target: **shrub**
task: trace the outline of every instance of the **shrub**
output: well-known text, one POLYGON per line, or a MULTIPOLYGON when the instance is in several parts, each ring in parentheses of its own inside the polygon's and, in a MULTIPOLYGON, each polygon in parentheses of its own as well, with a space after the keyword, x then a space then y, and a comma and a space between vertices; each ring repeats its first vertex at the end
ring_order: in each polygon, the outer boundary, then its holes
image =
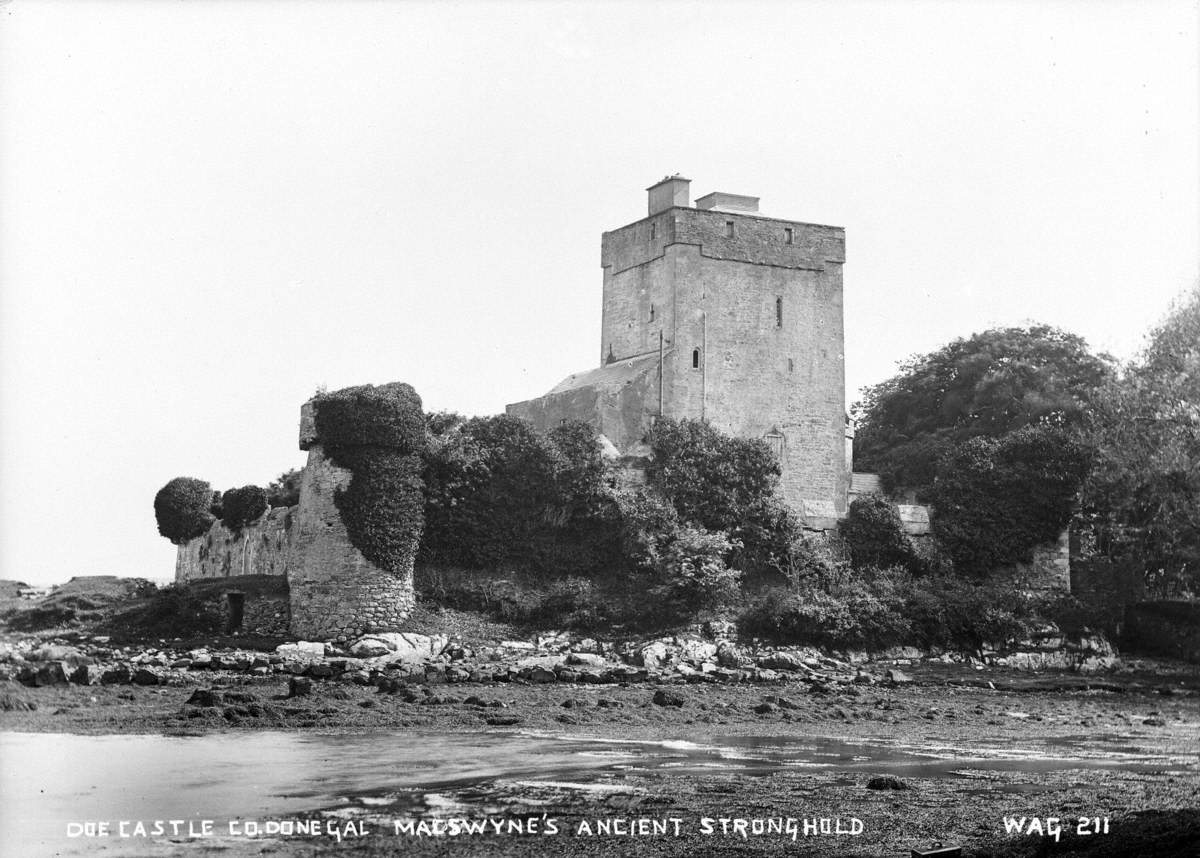
POLYGON ((247 525, 257 520, 268 509, 267 492, 261 488, 251 484, 240 488, 227 490, 222 497, 221 506, 221 520, 231 531, 238 531, 247 525))
POLYGON ((658 581, 649 591, 666 612, 689 617, 699 611, 715 609, 730 601, 736 593, 741 574, 726 565, 726 559, 737 545, 724 534, 686 526, 677 529, 661 548, 656 572, 658 581))
POLYGON ((355 387, 319 395, 315 400, 317 434, 333 463, 352 472, 350 484, 336 493, 334 499, 352 544, 371 562, 387 572, 405 573, 411 570, 424 522, 423 516, 424 496, 420 454, 426 446, 425 419, 418 394, 407 384, 395 383, 386 385, 355 387))
POLYGON ((192 635, 214 634, 221 630, 224 618, 216 602, 204 599, 185 585, 172 584, 152 592, 141 604, 133 607, 111 620, 112 625, 123 633, 159 637, 186 637, 192 635))
POLYGON ((620 564, 619 517, 607 480, 595 430, 584 424, 566 424, 542 436, 523 420, 502 415, 468 419, 432 437, 425 459, 424 479, 428 488, 425 512, 428 527, 421 548, 422 561, 436 565, 480 568, 507 566, 556 573, 590 574, 620 564))
POLYGON ((752 603, 742 617, 741 622, 746 631, 785 642, 844 649, 880 649, 908 642, 911 636, 911 626, 894 600, 863 583, 855 583, 832 593, 817 587, 807 588, 799 592, 780 589, 768 590, 752 603))
POLYGON ((302 469, 291 469, 281 474, 267 487, 266 494, 270 507, 289 507, 297 505, 300 500, 300 491, 302 475, 302 469))
POLYGON ((213 499, 213 490, 208 482, 189 477, 176 477, 159 490, 154 499, 154 508, 159 534, 176 544, 183 544, 207 532, 216 519, 210 511, 213 499))
POLYGON ((1002 566, 1031 560, 1033 547, 1055 540, 1071 520, 1075 499, 1089 463, 1087 451, 1060 430, 1044 426, 1030 426, 996 439, 979 437, 966 442, 941 461, 932 493, 933 504, 932 531, 959 570, 980 577, 1002 566))
POLYGON ((846 544, 853 567, 859 569, 868 567, 885 568, 900 565, 915 571, 919 564, 910 539, 904 531, 897 509, 885 499, 875 494, 856 498, 851 502, 846 519, 839 526, 839 531, 846 544))
POLYGON ((380 447, 402 454, 421 453, 426 443, 426 424, 420 398, 411 386, 403 383, 391 383, 379 386, 363 385, 318 395, 315 400, 316 410, 315 420, 318 437, 325 448, 380 447))

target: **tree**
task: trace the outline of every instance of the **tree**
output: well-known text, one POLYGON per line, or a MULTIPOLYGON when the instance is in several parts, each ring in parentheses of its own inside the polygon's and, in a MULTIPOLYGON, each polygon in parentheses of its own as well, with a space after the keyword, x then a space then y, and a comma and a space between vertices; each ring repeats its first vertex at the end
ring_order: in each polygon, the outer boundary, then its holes
POLYGON ((933 483, 939 459, 960 443, 975 437, 998 437, 1029 425, 1069 426, 1078 424, 1096 389, 1112 374, 1110 358, 1090 354, 1083 338, 1051 327, 1039 326, 988 330, 953 342, 925 356, 915 356, 900 366, 900 374, 868 389, 853 409, 857 424, 854 453, 855 470, 878 472, 887 491, 909 487, 924 495, 933 483))
POLYGON ((154 499, 154 510, 160 535, 179 546, 207 532, 216 519, 210 511, 213 501, 213 491, 209 482, 189 477, 178 477, 171 480, 158 491, 154 499))
POLYGON ((1029 425, 999 438, 977 437, 955 446, 939 462, 936 481, 931 491, 933 505, 931 522, 933 534, 961 572, 982 576, 1002 566, 1031 560, 1033 547, 1055 540, 1071 521, 1078 490, 1089 468, 1089 452, 1061 427, 1029 425))
POLYGON ((266 490, 268 502, 271 507, 289 507, 297 505, 300 499, 300 490, 302 475, 302 469, 291 469, 283 473, 270 484, 266 490))
POLYGON ((1199 286, 1191 291, 1149 336, 1144 352, 1101 390, 1085 432, 1095 451, 1095 466, 1084 485, 1082 501, 1083 519, 1091 525, 1101 557, 1136 568, 1149 592, 1162 598, 1200 591, 1200 290, 1199 286))
POLYGON ((267 494, 260 486, 248 485, 240 488, 227 490, 222 496, 221 509, 221 520, 231 531, 238 531, 260 517, 268 509, 267 494))

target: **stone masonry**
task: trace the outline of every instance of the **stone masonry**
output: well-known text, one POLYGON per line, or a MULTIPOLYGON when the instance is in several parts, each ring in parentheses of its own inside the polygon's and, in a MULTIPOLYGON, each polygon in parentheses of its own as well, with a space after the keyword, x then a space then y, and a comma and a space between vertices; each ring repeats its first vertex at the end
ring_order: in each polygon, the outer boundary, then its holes
POLYGON ((850 475, 847 459, 843 353, 842 271, 845 256, 843 228, 764 217, 757 212, 757 198, 714 193, 689 206, 688 180, 674 175, 649 188, 649 216, 602 236, 603 293, 599 368, 571 376, 543 397, 507 406, 507 413, 527 419, 543 431, 569 418, 591 422, 625 455, 644 455, 638 444, 655 417, 703 419, 731 435, 764 439, 781 460, 781 497, 815 529, 833 528, 846 509, 850 475))

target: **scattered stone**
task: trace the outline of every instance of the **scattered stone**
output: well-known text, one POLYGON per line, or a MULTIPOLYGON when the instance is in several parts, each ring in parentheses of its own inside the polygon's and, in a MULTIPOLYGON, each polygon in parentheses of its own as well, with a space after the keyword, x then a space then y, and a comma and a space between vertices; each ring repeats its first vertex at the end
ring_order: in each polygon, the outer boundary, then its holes
POLYGON ((906 673, 895 668, 887 670, 885 676, 889 683, 896 685, 911 684, 913 681, 912 677, 906 673))
POLYGON ((307 677, 292 676, 289 680, 288 697, 292 698, 311 695, 313 684, 311 679, 307 677))
POLYGON ((597 654, 581 652, 570 652, 566 658, 566 664, 572 665, 603 666, 606 662, 603 656, 597 654))
POLYGON ((152 670, 143 667, 134 672, 132 678, 132 682, 138 685, 145 686, 158 685, 160 682, 160 676, 152 670))
POLYGON ((890 776, 878 776, 870 779, 866 786, 867 789, 878 790, 909 790, 913 788, 910 785, 896 777, 890 776))
POLYGON ((224 702, 221 693, 212 689, 202 689, 198 688, 193 691, 191 696, 185 701, 185 705, 190 705, 200 707, 215 707, 220 705, 224 702))
POLYGON ((770 714, 775 712, 779 709, 775 704, 768 702, 763 702, 754 706, 752 711, 759 715, 770 714))
POLYGON ((666 689, 660 689, 653 695, 652 702, 656 705, 666 707, 666 706, 681 707, 685 705, 686 699, 683 695, 677 692, 666 689))
POLYGON ((1164 719, 1157 717, 1148 717, 1141 722, 1144 726, 1162 727, 1166 726, 1166 722, 1164 719))
POLYGON ((69 684, 65 662, 53 661, 39 666, 33 680, 34 685, 40 687, 62 685, 69 684))
POLYGON ((0 711, 36 711, 38 707, 37 703, 9 692, 0 692, 0 711))

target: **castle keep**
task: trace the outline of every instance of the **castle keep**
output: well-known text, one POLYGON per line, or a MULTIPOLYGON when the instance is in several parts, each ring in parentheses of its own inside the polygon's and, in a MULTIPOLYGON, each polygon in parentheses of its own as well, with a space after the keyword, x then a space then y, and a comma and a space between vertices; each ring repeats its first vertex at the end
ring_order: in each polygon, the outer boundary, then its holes
POLYGON ((674 174, 648 188, 648 216, 602 235, 603 297, 598 367, 571 375, 542 397, 506 406, 508 414, 526 419, 543 431, 568 419, 591 422, 625 456, 644 456, 643 434, 656 417, 703 419, 729 434, 764 439, 780 459, 782 498, 814 529, 832 528, 845 512, 850 479, 844 388, 842 274, 846 243, 843 228, 767 217, 758 212, 759 198, 714 192, 690 203, 690 180, 674 174))

